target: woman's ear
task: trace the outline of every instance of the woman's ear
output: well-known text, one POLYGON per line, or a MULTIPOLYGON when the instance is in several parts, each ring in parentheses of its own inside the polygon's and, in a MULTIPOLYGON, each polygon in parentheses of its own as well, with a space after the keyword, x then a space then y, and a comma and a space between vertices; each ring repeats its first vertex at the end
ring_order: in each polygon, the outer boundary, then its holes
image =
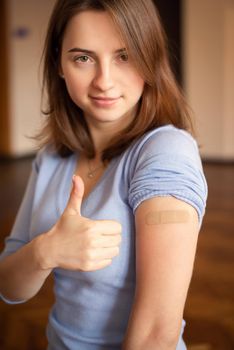
POLYGON ((60 78, 64 79, 64 76, 63 71, 61 67, 59 67, 58 73, 60 77, 60 78))
POLYGON ((64 79, 64 75, 61 65, 61 64, 60 62, 58 69, 58 73, 60 77, 60 78, 64 79))

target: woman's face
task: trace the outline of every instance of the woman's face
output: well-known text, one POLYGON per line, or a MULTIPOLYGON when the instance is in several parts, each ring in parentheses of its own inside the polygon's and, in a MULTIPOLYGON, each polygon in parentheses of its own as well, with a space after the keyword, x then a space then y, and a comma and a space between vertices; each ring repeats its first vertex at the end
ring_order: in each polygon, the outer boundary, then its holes
POLYGON ((88 123, 110 123, 124 127, 129 124, 134 117, 136 112, 136 108, 143 91, 144 85, 144 81, 136 70, 131 58, 128 55, 124 44, 121 40, 117 31, 108 13, 95 11, 85 11, 72 18, 68 24, 65 32, 62 46, 61 63, 61 72, 64 76, 65 82, 70 96, 74 103, 81 108, 88 123))

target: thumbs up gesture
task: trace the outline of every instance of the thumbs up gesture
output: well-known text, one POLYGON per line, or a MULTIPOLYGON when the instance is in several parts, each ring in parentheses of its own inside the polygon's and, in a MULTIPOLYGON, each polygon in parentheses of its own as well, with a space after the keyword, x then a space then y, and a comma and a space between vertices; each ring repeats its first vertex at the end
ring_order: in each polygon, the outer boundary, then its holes
POLYGON ((73 176, 73 187, 66 207, 61 217, 51 230, 43 235, 45 239, 43 248, 40 255, 43 256, 43 269, 49 269, 57 267, 71 270, 92 271, 103 268, 111 264, 113 258, 119 254, 119 247, 121 240, 121 226, 117 221, 109 220, 91 220, 81 215, 81 206, 84 193, 84 184, 82 180, 79 176, 73 176))

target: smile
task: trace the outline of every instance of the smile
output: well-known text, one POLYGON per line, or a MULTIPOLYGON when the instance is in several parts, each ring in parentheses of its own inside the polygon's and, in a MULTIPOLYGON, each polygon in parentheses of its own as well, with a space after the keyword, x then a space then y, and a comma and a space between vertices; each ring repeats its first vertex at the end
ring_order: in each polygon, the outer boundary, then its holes
POLYGON ((106 107, 115 105, 120 99, 120 97, 115 98, 107 97, 94 97, 92 96, 90 97, 94 104, 101 107, 106 107))

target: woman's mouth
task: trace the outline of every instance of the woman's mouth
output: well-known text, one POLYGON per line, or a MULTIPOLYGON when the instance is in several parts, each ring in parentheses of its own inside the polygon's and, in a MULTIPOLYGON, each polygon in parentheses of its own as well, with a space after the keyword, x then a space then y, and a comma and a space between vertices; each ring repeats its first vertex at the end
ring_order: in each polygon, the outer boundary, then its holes
POLYGON ((96 105, 100 107, 109 107, 114 105, 119 101, 120 97, 104 97, 94 96, 89 97, 91 98, 92 102, 96 105))

